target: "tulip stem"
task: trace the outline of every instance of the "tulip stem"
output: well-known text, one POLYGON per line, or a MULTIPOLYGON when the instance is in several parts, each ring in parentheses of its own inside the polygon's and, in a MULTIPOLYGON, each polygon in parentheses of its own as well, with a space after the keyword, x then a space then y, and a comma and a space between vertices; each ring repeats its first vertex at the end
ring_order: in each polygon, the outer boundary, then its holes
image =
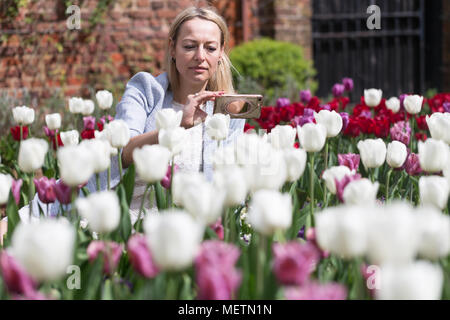
POLYGON ((33 199, 35 192, 33 177, 34 177, 34 173, 31 173, 30 175, 29 192, 29 201, 30 217, 30 221, 31 223, 31 218, 33 214, 33 199))
POLYGON ((109 191, 111 189, 110 185, 111 177, 111 167, 109 166, 107 170, 107 187, 109 191))
POLYGON ((119 173, 120 181, 122 180, 122 156, 120 152, 118 154, 119 173))
POLYGON ((171 208, 172 206, 172 182, 174 170, 174 155, 172 158, 171 165, 170 186, 169 184, 167 199, 167 208, 171 208))
POLYGON ((314 180, 314 159, 315 153, 310 153, 310 215, 311 223, 310 227, 314 226, 314 180))
POLYGON ((412 119, 415 117, 411 117, 410 120, 411 133, 410 140, 410 152, 412 153, 414 151, 413 148, 414 132, 414 121, 412 119))
POLYGON ((167 273, 167 279, 166 296, 166 300, 175 300, 177 299, 178 287, 178 283, 177 274, 173 273, 167 273))
POLYGON ((72 220, 73 217, 75 217, 75 200, 76 196, 75 194, 76 192, 76 188, 72 188, 71 195, 71 208, 70 219, 68 220, 72 220))
POLYGON ((96 181, 97 191, 100 191, 100 177, 99 173, 96 173, 96 181))
POLYGON ((152 184, 148 183, 144 192, 141 203, 136 224, 135 223, 136 227, 135 228, 136 232, 140 232, 141 222, 143 219, 143 217, 141 217, 142 212, 144 208, 144 205, 146 197, 148 191, 152 184))
POLYGON ((23 126, 20 125, 19 128, 20 126, 20 142, 22 142, 23 138, 23 126))
MULTIPOLYGON (((328 168, 328 158, 329 144, 328 139, 325 144, 325 166, 324 170, 327 170, 328 168)), ((327 191, 326 182, 324 179, 323 184, 323 206, 326 207, 327 191)))
POLYGON ((392 173, 392 168, 388 171, 386 185, 385 202, 386 204, 388 201, 389 195, 389 191, 390 177, 392 173))
POLYGON ((266 239, 264 235, 260 234, 258 234, 258 246, 257 251, 258 249, 257 255, 258 259, 257 264, 257 299, 263 299, 264 287, 264 271, 265 265, 266 243, 266 239))

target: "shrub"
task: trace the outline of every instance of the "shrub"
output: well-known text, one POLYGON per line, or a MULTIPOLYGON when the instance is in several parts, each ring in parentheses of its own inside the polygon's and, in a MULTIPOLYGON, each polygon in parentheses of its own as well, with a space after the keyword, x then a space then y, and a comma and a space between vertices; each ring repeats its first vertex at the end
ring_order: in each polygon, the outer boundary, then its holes
POLYGON ((298 101, 298 91, 302 89, 309 89, 313 92, 317 87, 317 83, 313 78, 316 73, 311 61, 304 58, 303 47, 294 44, 265 38, 248 42, 234 48, 230 53, 230 58, 236 70, 233 70, 233 77, 238 93, 259 93, 265 95, 265 104, 274 104, 276 99, 281 96, 287 97, 294 101, 298 101))

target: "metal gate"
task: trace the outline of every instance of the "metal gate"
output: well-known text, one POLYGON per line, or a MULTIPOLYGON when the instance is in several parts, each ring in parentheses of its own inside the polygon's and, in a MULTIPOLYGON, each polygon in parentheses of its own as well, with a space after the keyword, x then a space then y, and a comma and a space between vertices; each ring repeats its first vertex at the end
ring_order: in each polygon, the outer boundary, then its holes
POLYGON ((350 77, 354 79, 354 88, 352 100, 357 99, 362 95, 365 88, 382 88, 384 97, 397 96, 403 93, 423 93, 425 72, 424 59, 425 42, 424 35, 424 0, 312 0, 313 16, 312 18, 314 61, 318 74, 319 87, 317 95, 326 96, 330 94, 332 86, 344 77, 350 77), (367 26, 367 19, 372 15, 367 12, 367 8, 375 3, 381 10, 381 28, 370 30, 367 26))

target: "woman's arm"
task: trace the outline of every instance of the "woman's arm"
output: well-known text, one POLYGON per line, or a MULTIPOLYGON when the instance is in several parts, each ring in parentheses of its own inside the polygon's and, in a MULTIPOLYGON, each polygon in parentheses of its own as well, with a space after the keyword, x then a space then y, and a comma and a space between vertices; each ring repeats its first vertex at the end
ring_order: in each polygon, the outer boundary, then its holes
POLYGON ((147 144, 149 145, 158 144, 158 130, 154 130, 132 137, 127 145, 123 148, 122 153, 122 159, 123 167, 126 168, 133 162, 133 152, 135 148, 139 148, 147 144))

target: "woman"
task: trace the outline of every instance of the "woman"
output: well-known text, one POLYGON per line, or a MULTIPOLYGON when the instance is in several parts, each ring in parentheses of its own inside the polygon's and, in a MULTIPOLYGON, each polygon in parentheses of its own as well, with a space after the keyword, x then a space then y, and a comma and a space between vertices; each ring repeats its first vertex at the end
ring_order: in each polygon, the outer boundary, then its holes
MULTIPOLYGON (((117 106, 116 119, 123 119, 129 126, 131 138, 128 144, 122 149, 122 163, 126 169, 133 161, 132 156, 133 150, 147 144, 158 144, 158 135, 155 118, 157 111, 163 108, 172 108, 183 112, 181 125, 187 129, 188 135, 184 150, 174 159, 180 170, 191 171, 203 171, 207 179, 212 180, 212 167, 211 158, 217 146, 216 142, 210 139, 204 129, 204 121, 207 115, 212 115, 215 98, 225 93, 234 93, 230 68, 231 63, 227 55, 229 36, 225 20, 211 8, 200 8, 190 7, 181 12, 172 23, 168 36, 165 63, 166 72, 154 78, 150 73, 138 72, 128 83, 122 98, 117 106)), ((146 184, 137 179, 130 210, 137 215, 146 184)), ((232 142, 243 131, 245 119, 231 119, 229 135, 224 145, 232 142)), ((120 180, 116 157, 113 156, 111 166, 112 175, 111 184, 113 188, 120 180)), ((96 179, 93 175, 86 186, 92 192, 96 191, 96 179)), ((106 189, 108 175, 104 171, 100 176, 102 189, 106 189)), ((52 216, 59 212, 59 203, 55 203, 50 210, 52 216)), ((28 216, 28 206, 19 210, 24 219, 28 216)), ((36 202, 33 206, 33 216, 39 217, 38 206, 36 202)), ((46 206, 40 203, 45 212, 46 206)), ((34 200, 39 203, 37 195, 34 200)))

